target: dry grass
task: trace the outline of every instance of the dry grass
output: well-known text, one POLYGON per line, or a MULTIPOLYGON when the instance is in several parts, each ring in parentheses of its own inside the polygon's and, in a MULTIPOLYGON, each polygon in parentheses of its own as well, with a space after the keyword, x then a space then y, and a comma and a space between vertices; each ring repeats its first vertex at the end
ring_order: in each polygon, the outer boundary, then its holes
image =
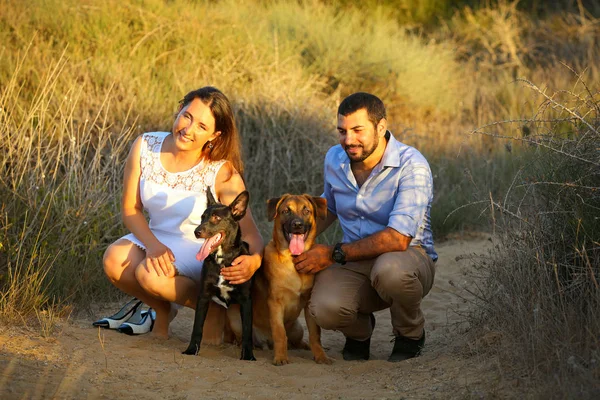
MULTIPOLYGON (((570 90, 545 91, 527 81, 522 82, 538 97, 539 106, 534 115, 522 121, 504 122, 506 129, 515 133, 502 139, 525 143, 534 149, 531 157, 515 177, 513 184, 503 196, 485 200, 487 211, 495 216, 502 242, 488 260, 478 262, 478 272, 486 277, 484 284, 472 291, 478 300, 472 316, 475 336, 493 332, 501 339, 501 345, 487 350, 500 357, 502 370, 507 377, 522 379, 534 397, 553 398, 597 398, 600 393, 600 190, 600 92, 576 75, 579 83, 570 90)), ((487 128, 476 130, 480 134, 497 136, 487 128)))
POLYGON ((0 160, 3 169, 0 190, 3 200, 1 241, 6 264, 0 266, 6 290, 0 300, 0 305, 4 316, 23 315, 48 307, 54 297, 59 298, 58 305, 64 301, 72 301, 77 293, 93 293, 106 285, 101 284, 101 271, 98 263, 107 240, 111 240, 121 229, 116 192, 120 190, 119 178, 128 146, 123 137, 131 137, 129 131, 113 132, 107 122, 107 114, 110 102, 107 98, 104 104, 90 120, 80 121, 74 115, 84 91, 74 88, 63 96, 57 94, 56 86, 63 71, 65 60, 61 59, 51 67, 27 103, 14 101, 24 89, 19 80, 21 71, 19 66, 0 94, 0 146, 2 153, 0 160))

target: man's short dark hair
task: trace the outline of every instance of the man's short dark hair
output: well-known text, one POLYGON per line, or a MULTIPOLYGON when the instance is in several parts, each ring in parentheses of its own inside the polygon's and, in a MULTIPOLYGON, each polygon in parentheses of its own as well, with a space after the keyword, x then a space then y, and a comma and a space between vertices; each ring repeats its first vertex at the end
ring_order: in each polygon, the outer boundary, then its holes
POLYGON ((357 92, 346 97, 341 103, 338 108, 338 114, 341 115, 346 116, 364 108, 367 112, 369 120, 372 122, 375 128, 382 119, 386 118, 386 112, 385 107, 381 99, 374 95, 363 92, 357 92))

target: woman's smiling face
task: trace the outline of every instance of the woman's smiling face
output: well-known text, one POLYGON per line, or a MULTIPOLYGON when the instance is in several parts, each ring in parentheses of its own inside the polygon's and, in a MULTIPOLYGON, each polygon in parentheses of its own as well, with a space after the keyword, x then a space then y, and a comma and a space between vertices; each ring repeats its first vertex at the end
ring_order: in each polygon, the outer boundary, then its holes
POLYGON ((199 99, 195 98, 180 110, 174 123, 172 132, 175 144, 179 150, 202 150, 207 141, 214 140, 221 132, 215 132, 215 119, 210 108, 199 99))

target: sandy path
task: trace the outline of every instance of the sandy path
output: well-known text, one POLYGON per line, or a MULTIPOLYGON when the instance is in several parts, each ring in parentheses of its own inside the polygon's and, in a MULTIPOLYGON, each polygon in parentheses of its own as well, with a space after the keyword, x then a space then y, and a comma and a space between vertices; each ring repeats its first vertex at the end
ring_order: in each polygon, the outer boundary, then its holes
MULTIPOLYGON (((491 362, 459 355, 455 349, 461 337, 453 327, 460 319, 453 311, 467 306, 457 294, 466 278, 462 271, 467 262, 456 260, 459 255, 483 252, 492 245, 486 236, 464 240, 452 240, 435 246, 441 258, 437 266, 435 286, 424 301, 428 338, 423 356, 394 365, 386 361, 392 347, 389 314, 387 310, 376 313, 377 325, 372 341, 371 360, 364 362, 347 362, 340 358, 344 340, 340 332, 323 331, 323 343, 329 356, 335 359, 333 366, 318 365, 312 361, 310 350, 290 350, 291 364, 281 367, 271 365, 272 351, 255 351, 257 362, 239 362, 239 349, 234 346, 204 346, 198 357, 182 356, 181 351, 186 348, 191 330, 193 314, 192 310, 183 310, 173 323, 173 337, 167 341, 160 341, 149 336, 128 337, 114 331, 98 330, 91 327, 91 317, 75 318, 62 326, 62 332, 51 340, 34 337, 29 333, 14 329, 0 328, 0 399, 56 398, 63 399, 97 398, 183 399, 212 398, 302 399, 307 398, 372 398, 385 399, 478 398, 498 395, 491 362)), ((100 311, 100 316, 113 311, 119 305, 113 304, 100 311)))

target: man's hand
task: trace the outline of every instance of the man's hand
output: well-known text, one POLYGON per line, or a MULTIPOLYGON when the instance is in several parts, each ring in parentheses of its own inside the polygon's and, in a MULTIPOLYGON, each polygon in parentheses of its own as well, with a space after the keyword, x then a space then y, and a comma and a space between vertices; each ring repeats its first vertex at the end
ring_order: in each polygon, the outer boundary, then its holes
POLYGON ((261 264, 261 257, 256 254, 251 255, 242 255, 233 260, 231 267, 225 267, 221 269, 221 275, 232 284, 240 284, 249 280, 260 266, 261 264))
POLYGON ((293 261, 297 272, 307 274, 314 274, 330 266, 334 262, 331 258, 333 248, 329 246, 319 244, 315 244, 311 249, 293 258, 293 261))

